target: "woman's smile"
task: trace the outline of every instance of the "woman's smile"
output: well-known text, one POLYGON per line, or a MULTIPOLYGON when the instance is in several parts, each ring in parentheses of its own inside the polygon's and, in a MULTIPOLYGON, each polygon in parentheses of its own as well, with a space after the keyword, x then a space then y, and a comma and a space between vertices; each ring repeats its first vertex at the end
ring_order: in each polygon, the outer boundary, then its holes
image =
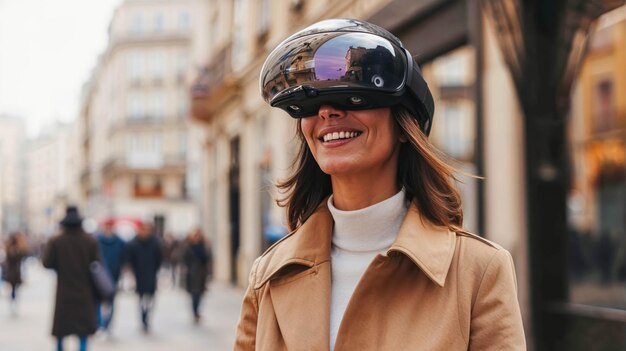
POLYGON ((389 108, 349 111, 337 109, 324 104, 320 109, 317 116, 306 117, 301 120, 301 127, 310 149, 321 169, 326 173, 332 175, 342 175, 378 172, 382 166, 389 166, 395 162, 399 142, 398 135, 389 108))
POLYGON ((318 139, 325 147, 337 147, 351 142, 358 137, 364 133, 353 128, 343 127, 330 127, 320 131, 318 139))

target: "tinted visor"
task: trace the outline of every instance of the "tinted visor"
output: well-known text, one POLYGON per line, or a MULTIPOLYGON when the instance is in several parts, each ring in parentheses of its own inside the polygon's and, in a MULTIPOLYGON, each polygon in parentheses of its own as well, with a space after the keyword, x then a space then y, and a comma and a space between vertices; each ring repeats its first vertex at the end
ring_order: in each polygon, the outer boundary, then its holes
POLYGON ((363 109, 390 106, 395 104, 404 91, 407 72, 407 61, 404 51, 385 38, 366 33, 350 32, 321 33, 288 40, 277 47, 267 59, 263 67, 260 80, 262 96, 271 106, 283 108, 293 117, 316 115, 322 104, 329 104, 344 109, 363 109))

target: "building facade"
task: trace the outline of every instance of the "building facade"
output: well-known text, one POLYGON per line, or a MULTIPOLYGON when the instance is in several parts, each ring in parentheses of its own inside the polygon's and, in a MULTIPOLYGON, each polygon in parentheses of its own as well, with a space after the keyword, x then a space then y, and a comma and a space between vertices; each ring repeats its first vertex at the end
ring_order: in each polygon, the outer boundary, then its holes
POLYGON ((23 205, 25 196, 24 191, 24 176, 25 168, 24 164, 25 146, 26 139, 24 122, 21 118, 8 116, 0 116, 0 237, 7 235, 12 231, 23 230, 25 218, 23 205))
POLYGON ((196 206, 190 199, 190 190, 197 191, 198 168, 188 169, 190 123, 186 118, 189 104, 185 86, 190 67, 190 56, 196 19, 196 0, 168 1, 126 0, 116 9, 109 27, 109 42, 89 80, 84 86, 79 123, 81 146, 81 194, 87 214, 97 219, 111 216, 158 220, 159 229, 181 236, 198 222, 199 214, 196 206))

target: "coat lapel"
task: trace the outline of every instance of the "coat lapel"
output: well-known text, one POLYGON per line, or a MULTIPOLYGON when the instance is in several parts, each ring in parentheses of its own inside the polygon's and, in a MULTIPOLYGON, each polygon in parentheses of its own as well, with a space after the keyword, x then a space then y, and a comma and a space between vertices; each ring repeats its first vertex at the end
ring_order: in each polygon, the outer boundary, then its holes
POLYGON ((287 349, 291 351, 329 350, 330 300, 330 263, 327 262, 299 273, 292 279, 270 281, 270 293, 279 327, 287 349))
POLYGON ((315 213, 293 234, 291 239, 276 247, 274 265, 263 267, 265 279, 269 279, 269 290, 275 313, 283 339, 288 350, 292 351, 329 350, 330 300, 331 271, 330 266, 330 255, 333 221, 324 201, 315 213))

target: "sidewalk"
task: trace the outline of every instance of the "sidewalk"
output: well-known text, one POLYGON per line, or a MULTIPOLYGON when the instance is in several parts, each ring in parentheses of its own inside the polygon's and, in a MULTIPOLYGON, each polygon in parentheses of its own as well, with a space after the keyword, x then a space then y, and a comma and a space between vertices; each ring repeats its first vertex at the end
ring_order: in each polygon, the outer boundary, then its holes
MULTIPOLYGON (((202 309, 203 319, 199 325, 193 325, 189 298, 183 290, 161 281, 156 297, 156 304, 152 318, 151 333, 146 335, 141 332, 137 296, 132 292, 124 291, 118 295, 111 339, 95 337, 90 338, 89 351, 141 351, 232 350, 243 292, 242 290, 218 284, 212 284, 203 304, 202 309)), ((50 333, 52 320, 55 286, 55 276, 53 272, 46 270, 36 261, 29 261, 25 267, 25 283, 20 291, 18 313, 14 317, 9 309, 8 287, 4 285, 0 287, 0 351, 24 351, 55 350, 55 342, 50 333)), ((68 338, 65 345, 67 350, 72 351, 77 349, 76 338, 68 338)))

